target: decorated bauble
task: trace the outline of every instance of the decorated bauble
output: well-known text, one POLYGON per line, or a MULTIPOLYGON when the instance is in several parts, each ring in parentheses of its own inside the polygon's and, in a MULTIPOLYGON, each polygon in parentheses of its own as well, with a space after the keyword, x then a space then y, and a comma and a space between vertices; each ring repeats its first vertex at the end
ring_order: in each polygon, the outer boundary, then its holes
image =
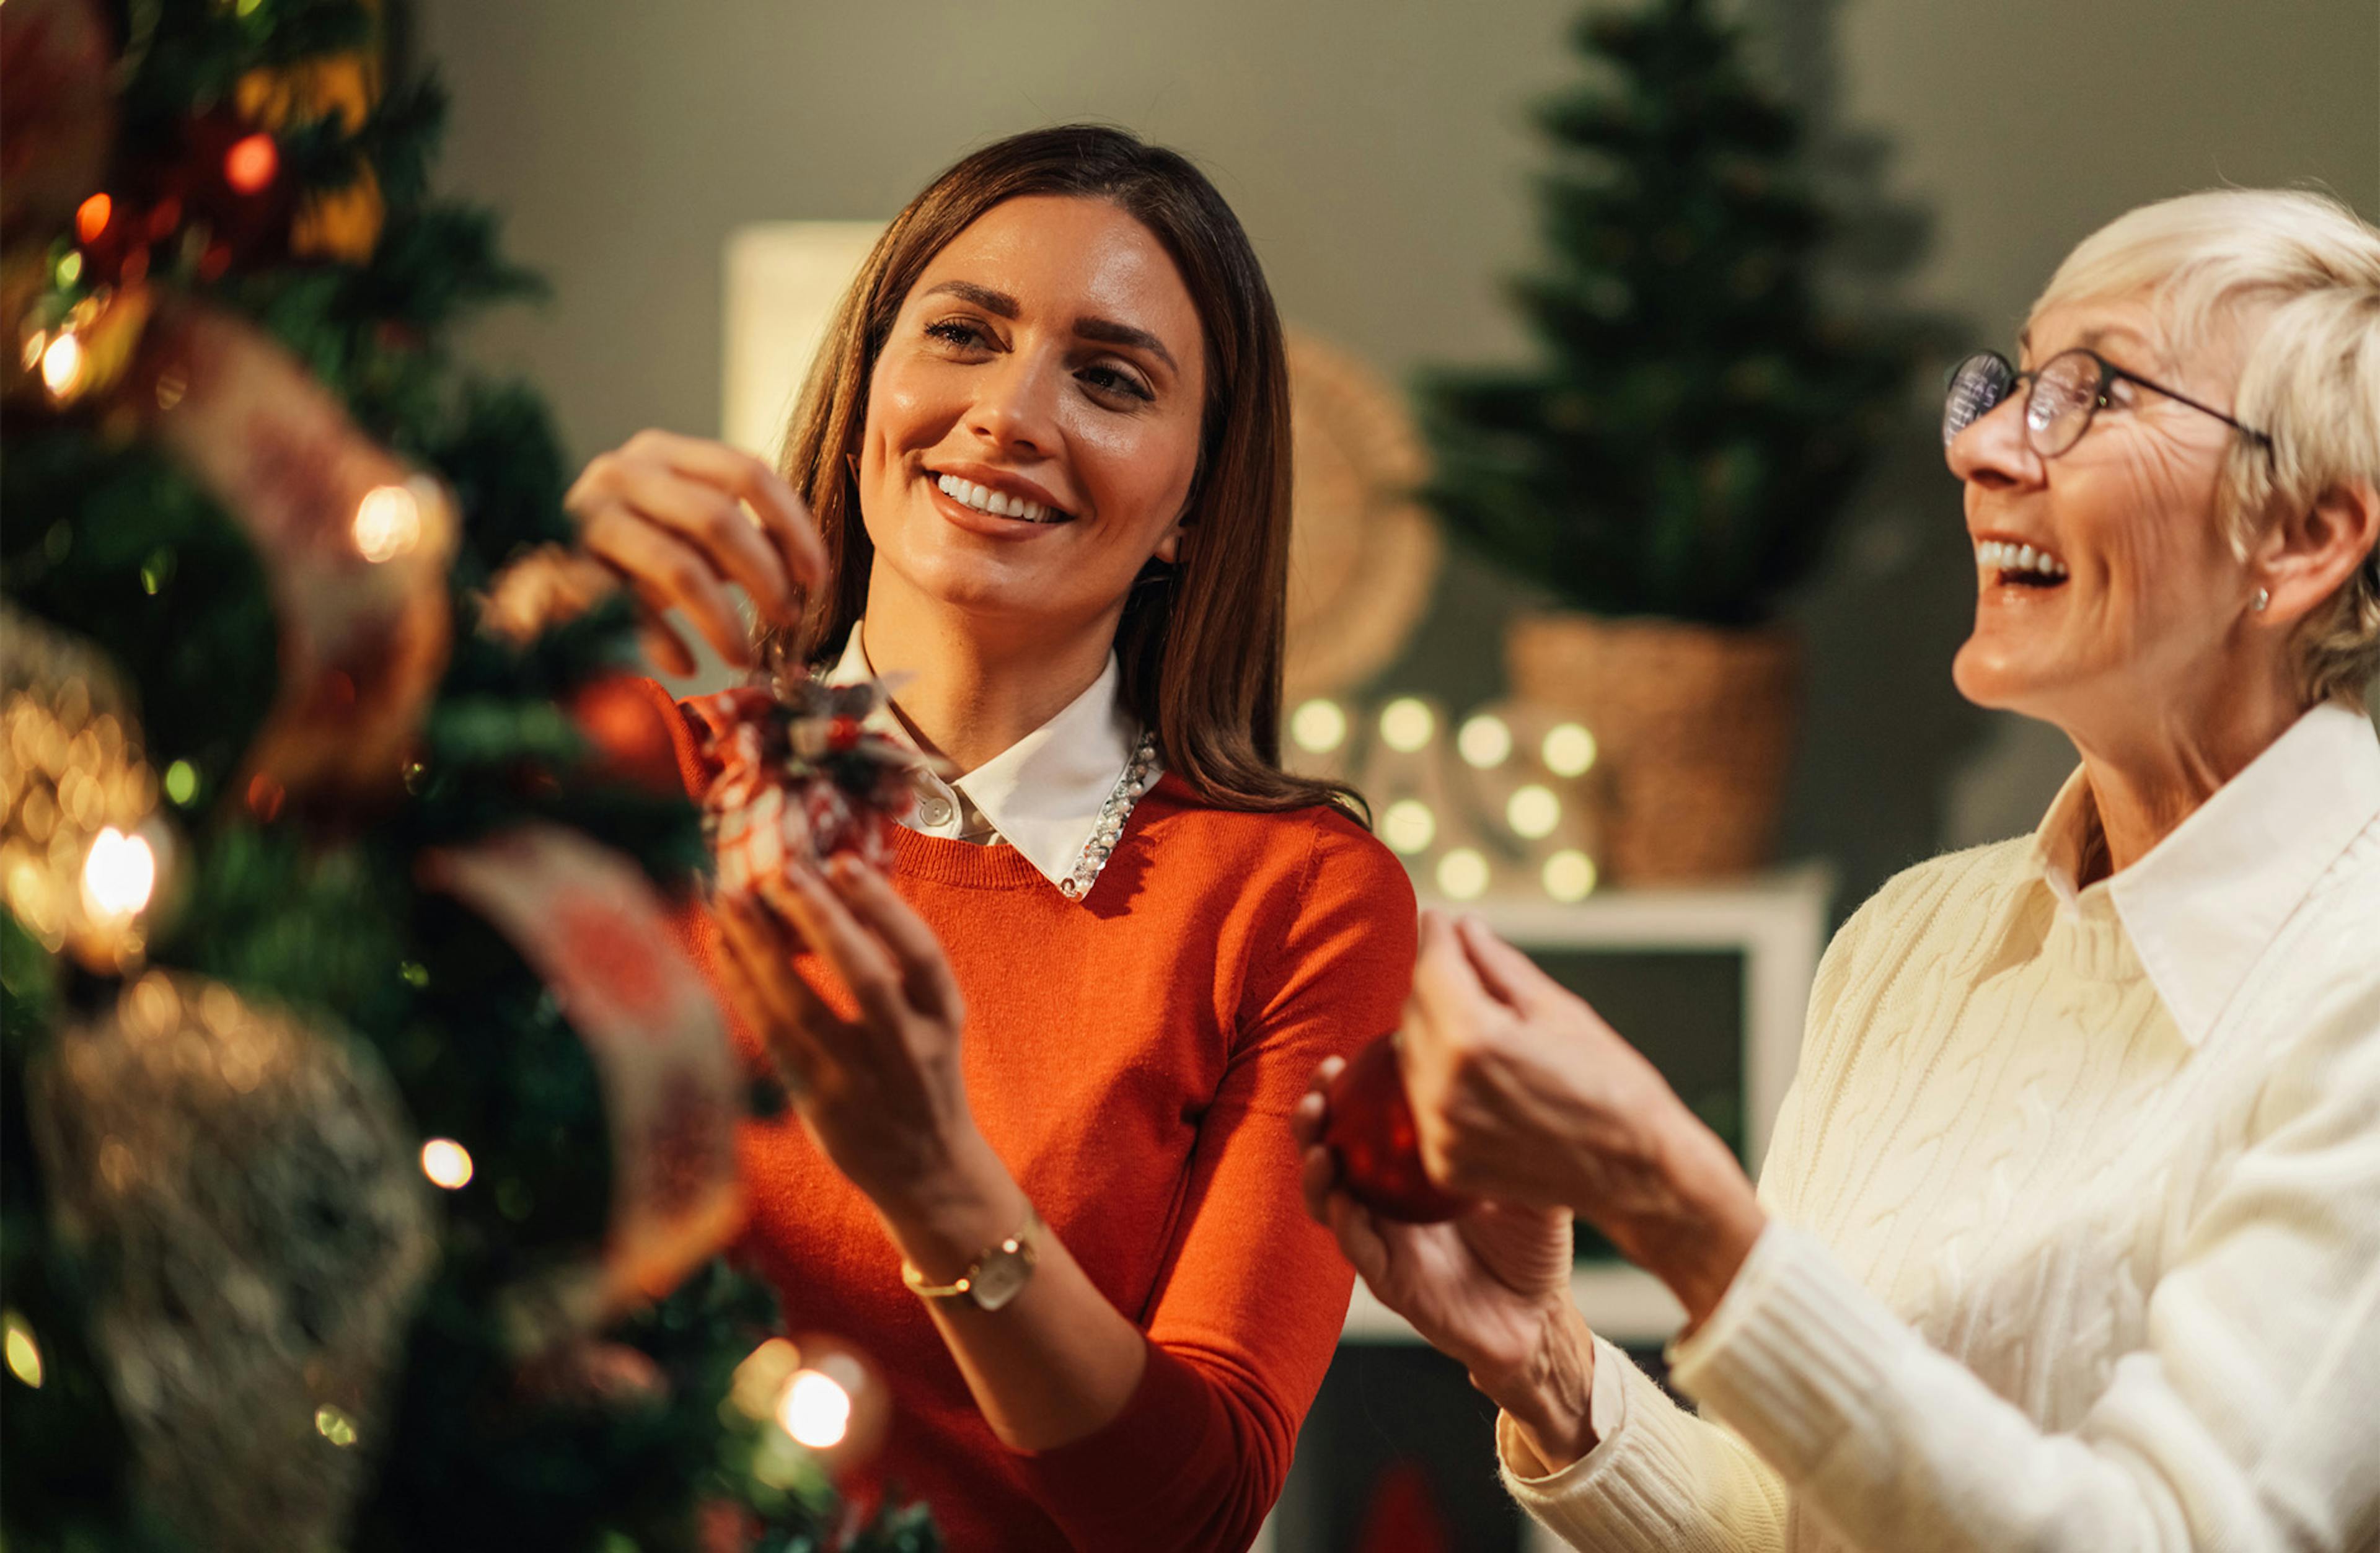
POLYGON ((569 714, 591 747, 598 772, 665 795, 681 795, 685 791, 671 732, 661 704, 637 679, 624 674, 606 674, 592 680, 571 694, 566 704, 569 714))
POLYGON ((1380 1217, 1405 1222, 1435 1222, 1453 1218, 1470 1206, 1468 1200, 1434 1183, 1423 1165, 1415 1119, 1402 1080, 1393 1034, 1375 1040, 1348 1063, 1328 1093, 1329 1119, 1322 1141, 1338 1160, 1340 1186, 1380 1217))
POLYGON ((249 1001, 221 983, 153 970, 127 984, 98 1014, 64 1029, 28 1071, 29 1114, 57 1233, 91 1270, 88 1316, 106 1379, 131 1441, 134 1481, 147 1506, 193 1547, 233 1552, 342 1546, 348 1510, 386 1433, 385 1377, 401 1347, 415 1292, 434 1263, 435 1237, 426 1183, 393 1085, 369 1049, 249 1001))
POLYGON ((157 811, 157 782, 141 753, 140 729, 128 697, 99 650, 6 605, 0 605, 0 898, 20 925, 52 952, 66 951, 92 971, 115 972, 140 962, 160 904, 168 894, 175 852, 170 830, 157 811))

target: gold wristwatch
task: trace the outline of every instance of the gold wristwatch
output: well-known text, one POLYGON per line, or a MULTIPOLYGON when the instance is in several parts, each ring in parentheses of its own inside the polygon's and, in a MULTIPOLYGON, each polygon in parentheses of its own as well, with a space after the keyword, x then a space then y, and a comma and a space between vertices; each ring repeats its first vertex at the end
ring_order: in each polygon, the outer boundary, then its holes
POLYGON ((980 1255, 959 1278, 947 1285, 931 1284, 915 1266, 905 1260, 900 1268, 904 1283, 911 1292, 923 1299, 951 1301, 965 1299, 986 1312, 997 1311, 1014 1300, 1029 1280, 1036 1262, 1036 1244, 1044 1226, 1037 1212, 1028 1208, 1027 1221, 1012 1235, 980 1255))

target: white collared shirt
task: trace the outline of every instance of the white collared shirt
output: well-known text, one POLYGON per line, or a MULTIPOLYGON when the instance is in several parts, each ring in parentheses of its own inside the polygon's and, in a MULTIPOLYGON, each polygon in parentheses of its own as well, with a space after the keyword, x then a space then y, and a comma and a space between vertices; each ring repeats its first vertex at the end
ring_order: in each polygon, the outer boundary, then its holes
POLYGON ((2331 701, 2310 710, 2135 863, 2084 890, 2076 888, 2085 854, 2095 843, 2100 823, 2086 770, 2078 768, 2061 789, 2034 837, 2033 858, 2065 912, 2087 912, 2101 896, 2119 917, 2131 947, 2183 1038, 2194 1048, 2203 1042, 2247 974, 2313 884, 2380 811, 2380 746, 2370 720, 2360 711, 2331 701))
MULTIPOLYGON (((1044 723, 979 767, 951 781, 926 770, 917 774, 918 801, 904 824, 920 834, 1011 845, 1046 879, 1063 887, 1098 828, 1101 811, 1130 763, 1142 729, 1120 695, 1120 664, 1111 652, 1100 674, 1086 690, 1044 723)), ((827 676, 829 684, 843 685, 875 677, 864 646, 863 622, 854 625, 843 654, 827 676)), ((878 712, 871 724, 912 743, 889 706, 878 712)))

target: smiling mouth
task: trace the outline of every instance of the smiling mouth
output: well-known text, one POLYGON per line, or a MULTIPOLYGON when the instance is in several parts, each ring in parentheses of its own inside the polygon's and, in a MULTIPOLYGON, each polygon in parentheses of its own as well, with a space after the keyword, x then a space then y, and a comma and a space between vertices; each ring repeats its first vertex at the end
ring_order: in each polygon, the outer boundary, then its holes
POLYGON ((2052 589, 2067 582, 2070 574, 2067 565, 2055 555, 2029 545, 1997 540, 1986 540, 1976 542, 1974 552, 1978 570, 1996 584, 2043 590, 2052 589))
POLYGON ((1038 525, 1052 526, 1073 521, 1072 515, 1034 501, 998 491, 951 475, 928 472, 937 490, 952 500, 973 510, 995 516, 1038 525))

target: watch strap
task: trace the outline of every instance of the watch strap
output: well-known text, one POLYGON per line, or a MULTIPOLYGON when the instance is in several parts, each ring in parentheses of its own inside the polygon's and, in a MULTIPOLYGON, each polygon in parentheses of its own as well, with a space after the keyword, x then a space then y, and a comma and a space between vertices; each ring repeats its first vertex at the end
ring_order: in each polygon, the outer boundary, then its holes
POLYGON ((948 1301, 965 1298, 985 1309, 996 1309, 1015 1292, 1024 1280, 1002 1280, 1007 1285, 996 1303, 987 1304, 981 1287, 989 1266, 1021 1263, 1022 1270, 1028 1273, 1034 1264, 1038 1241, 1044 1225, 1037 1211, 1028 1207, 1026 1222, 1003 1241, 981 1253, 957 1279, 947 1284, 933 1284, 911 1263, 905 1259, 900 1268, 904 1285, 921 1299, 948 1301))

